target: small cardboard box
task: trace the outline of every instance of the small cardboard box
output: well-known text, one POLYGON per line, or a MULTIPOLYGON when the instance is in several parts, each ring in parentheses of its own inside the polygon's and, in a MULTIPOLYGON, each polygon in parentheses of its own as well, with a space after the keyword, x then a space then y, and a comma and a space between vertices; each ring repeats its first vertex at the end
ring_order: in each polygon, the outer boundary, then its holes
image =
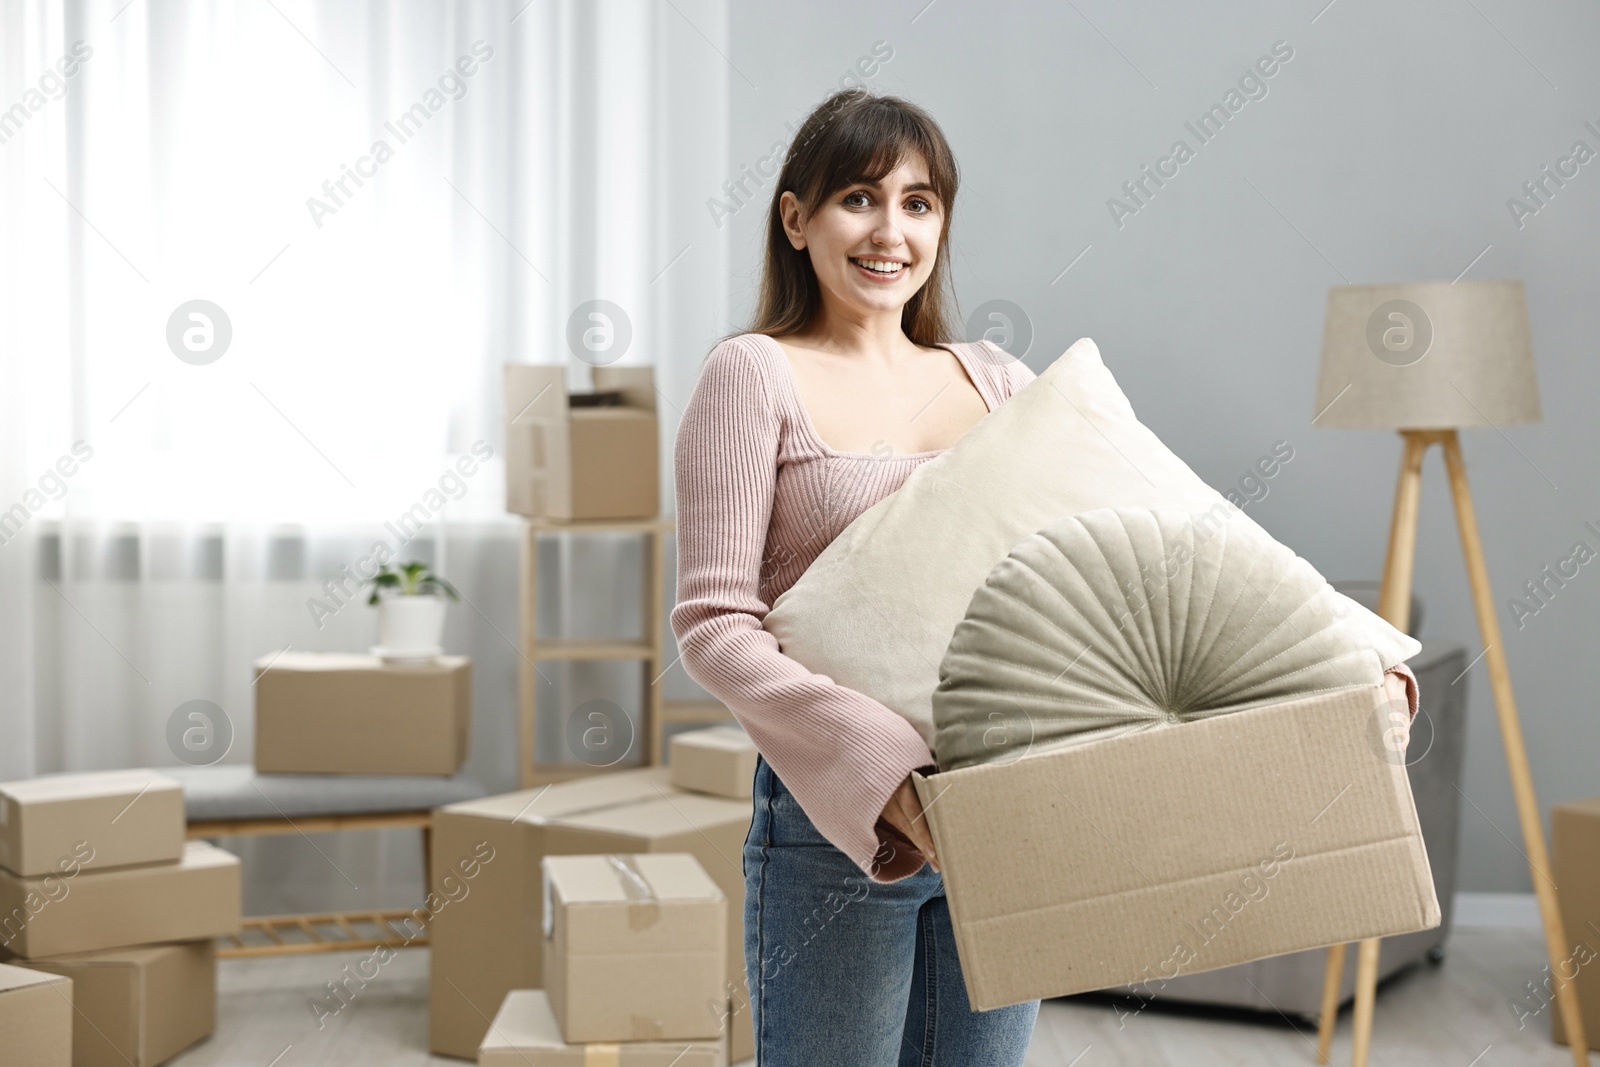
POLYGON ((204 842, 190 841, 179 862, 126 867, 23 879, 0 870, 0 946, 11 954, 29 959, 155 943, 213 937, 237 932, 241 921, 240 862, 237 857, 204 842))
POLYGON ((743 955, 742 920, 744 893, 741 850, 751 822, 751 803, 682 792, 670 785, 668 767, 649 767, 614 771, 509 794, 445 806, 433 812, 431 891, 443 902, 430 923, 430 1049, 437 1053, 471 1060, 504 996, 513 989, 542 987, 543 914, 541 861, 545 856, 581 853, 691 852, 729 899, 728 993, 747 1006, 734 1016, 733 1049, 753 1047, 743 955), (468 880, 461 864, 474 856, 482 867, 468 880))
POLYGON ((72 1063, 77 1067, 155 1067, 210 1035, 215 1028, 215 956, 213 940, 202 940, 44 958, 17 965, 72 979, 74 1014, 72 1037, 72 1063))
POLYGON ((653 518, 660 513, 658 421, 652 367, 593 367, 594 394, 568 394, 565 366, 510 363, 504 367, 506 510, 531 517, 571 520, 653 518), (619 393, 620 404, 588 407, 584 400, 619 393))
POLYGON ((64 872, 70 867, 88 869, 177 860, 183 852, 186 827, 183 790, 179 781, 148 769, 52 775, 0 784, 0 866, 23 878, 64 872))
POLYGON ((35 1067, 73 1067, 73 982, 67 978, 0 964, 0 1047, 5 1063, 35 1067))
POLYGON ((571 1044, 564 1041, 545 992, 535 989, 509 991, 479 1048, 477 1061, 480 1067, 726 1067, 729 1061, 722 1041, 655 1041, 571 1044))
POLYGON ((466 656, 442 656, 427 665, 395 665, 370 655, 288 652, 255 661, 255 768, 262 773, 316 773, 392 775, 455 775, 468 755, 471 706, 471 661, 466 656))
POLYGON ((1549 988, 1538 988, 1515 1007, 1519 1018, 1542 1010, 1549 1012, 1552 1040, 1559 1044, 1569 1044, 1565 1026, 1554 998, 1554 989, 1563 979, 1575 982, 1586 1039, 1591 1050, 1600 1050, 1600 797, 1554 805, 1551 816, 1551 863, 1564 930, 1567 957, 1555 962, 1546 978, 1549 988))
POLYGON ((543 862, 545 992, 565 1038, 574 1042, 717 1039, 726 1009, 727 899, 694 857, 686 853, 622 854, 547 856, 543 862))
POLYGON ((1219 968, 1281 953, 1436 927, 1442 919, 1404 765, 1385 756, 1377 723, 1384 692, 1377 686, 1331 693, 942 773, 912 775, 940 861, 969 1000, 976 1010, 1219 968))
POLYGON ((719 726, 706 729, 683 732, 672 736, 669 747, 669 761, 674 785, 685 790, 738 799, 751 799, 758 749, 743 728, 719 726))
POLYGON ((551 819, 546 831, 546 854, 687 852, 693 854, 728 899, 727 978, 730 996, 737 990, 748 999, 743 943, 743 914, 745 887, 742 864, 744 842, 750 827, 753 809, 750 802, 672 790, 632 804, 561 816, 551 819))

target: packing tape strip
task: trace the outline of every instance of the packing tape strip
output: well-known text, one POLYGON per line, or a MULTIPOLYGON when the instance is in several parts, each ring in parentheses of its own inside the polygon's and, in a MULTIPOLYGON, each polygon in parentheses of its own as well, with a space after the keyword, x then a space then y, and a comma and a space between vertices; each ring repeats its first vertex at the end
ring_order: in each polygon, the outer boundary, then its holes
POLYGON ((583 1045, 583 1067, 620 1067, 620 1045, 613 1043, 591 1043, 583 1045))
POLYGON ((622 888, 629 901, 628 918, 630 929, 639 930, 653 926, 660 918, 660 905, 651 886, 638 867, 636 858, 630 855, 606 854, 606 859, 618 876, 622 888))

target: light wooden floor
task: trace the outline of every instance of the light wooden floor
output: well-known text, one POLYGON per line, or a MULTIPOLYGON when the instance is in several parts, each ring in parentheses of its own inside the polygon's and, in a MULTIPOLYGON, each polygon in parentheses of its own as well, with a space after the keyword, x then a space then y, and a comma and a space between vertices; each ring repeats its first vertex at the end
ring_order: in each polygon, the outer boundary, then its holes
MULTIPOLYGON (((319 1031, 309 1001, 362 954, 223 962, 219 966, 219 1020, 215 1036, 172 1062, 179 1067, 303 1067, 321 1065, 402 1067, 463 1062, 427 1055, 427 953, 420 949, 403 951, 342 1011, 319 1031)), ((1524 983, 1542 978, 1543 957, 1538 932, 1460 929, 1452 933, 1443 965, 1413 968, 1380 987, 1371 1067, 1567 1067, 1571 1054, 1548 1040, 1548 1013, 1519 1031, 1512 1005, 1526 994, 1524 983)), ((1314 1063, 1314 1032, 1305 1024, 1249 1013, 1225 1013, 1178 1006, 1152 1005, 1120 1029, 1109 1003, 1093 997, 1045 1001, 1028 1058, 1028 1067, 1275 1067, 1314 1063)), ((1342 1015, 1332 1063, 1349 1063, 1350 1009, 1342 1015)))

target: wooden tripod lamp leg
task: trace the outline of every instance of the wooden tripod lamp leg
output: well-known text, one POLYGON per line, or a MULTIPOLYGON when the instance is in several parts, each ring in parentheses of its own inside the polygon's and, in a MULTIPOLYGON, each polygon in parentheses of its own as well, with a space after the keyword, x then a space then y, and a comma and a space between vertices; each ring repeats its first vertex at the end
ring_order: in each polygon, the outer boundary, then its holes
MULTIPOLYGON (((1398 478, 1377 614, 1402 631, 1408 630, 1423 457, 1427 448, 1438 436, 1430 431, 1401 431, 1404 447, 1398 478)), ((1370 1042, 1380 941, 1371 939, 1360 944, 1355 990, 1352 1063, 1356 1067, 1366 1067, 1370 1042)), ((1329 946, 1321 1006, 1316 1063, 1327 1064, 1338 1013, 1339 993, 1346 957, 1346 945, 1329 946)))
POLYGON ((1575 1067, 1587 1067, 1588 1043, 1573 981, 1561 979, 1559 963, 1568 953, 1555 885, 1551 874, 1541 820, 1515 703, 1493 598, 1457 435, 1454 430, 1445 431, 1443 449, 1461 540, 1485 654, 1485 658, 1532 882, 1540 910, 1552 973, 1557 981, 1555 993, 1575 1067))

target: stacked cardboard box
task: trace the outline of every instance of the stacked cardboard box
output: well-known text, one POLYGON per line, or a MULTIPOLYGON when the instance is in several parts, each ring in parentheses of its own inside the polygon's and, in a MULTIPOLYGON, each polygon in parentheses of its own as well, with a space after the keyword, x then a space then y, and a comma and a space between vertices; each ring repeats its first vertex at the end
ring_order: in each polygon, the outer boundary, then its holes
POLYGON ((15 966, 61 977, 60 985, 71 990, 71 1062, 78 1065, 125 1064, 143 1067, 160 1063, 208 1035, 214 1027, 215 981, 213 938, 238 931, 240 920, 240 875, 238 858, 202 842, 186 842, 182 787, 176 780, 148 770, 50 776, 0 785, 0 950, 15 966))
POLYGON ((754 742, 743 729, 737 726, 719 726, 675 734, 669 744, 669 763, 673 785, 686 790, 733 798, 750 799, 758 753, 754 742))
POLYGON ((491 1030, 478 1050, 480 1063, 516 1054, 532 1067, 552 1067, 581 1052, 586 1063, 600 1056, 617 1065, 686 1061, 721 1067, 727 1062, 724 1032, 727 899, 694 856, 684 853, 551 856, 542 861, 545 916, 543 961, 544 991, 511 991, 498 1013, 507 1030, 491 1030))
POLYGON ((548 855, 692 853, 726 899, 723 977, 730 1053, 735 1062, 753 1053, 743 954, 743 845, 751 821, 751 802, 687 792, 672 786, 668 767, 650 767, 613 772, 441 808, 433 813, 432 887, 443 903, 431 922, 430 1046, 434 1052, 469 1059, 477 1055, 489 1024, 510 991, 547 988, 543 962, 545 907, 541 861, 548 855))
POLYGON ((71 979, 0 964, 0 1050, 4 1050, 7 1063, 29 1064, 35 1067, 71 1067, 73 1045, 73 984, 71 979))
POLYGON ((255 661, 255 732, 254 765, 259 772, 400 775, 456 775, 467 757, 470 731, 471 663, 466 656, 441 656, 426 664, 393 664, 371 655, 287 652, 255 661))

